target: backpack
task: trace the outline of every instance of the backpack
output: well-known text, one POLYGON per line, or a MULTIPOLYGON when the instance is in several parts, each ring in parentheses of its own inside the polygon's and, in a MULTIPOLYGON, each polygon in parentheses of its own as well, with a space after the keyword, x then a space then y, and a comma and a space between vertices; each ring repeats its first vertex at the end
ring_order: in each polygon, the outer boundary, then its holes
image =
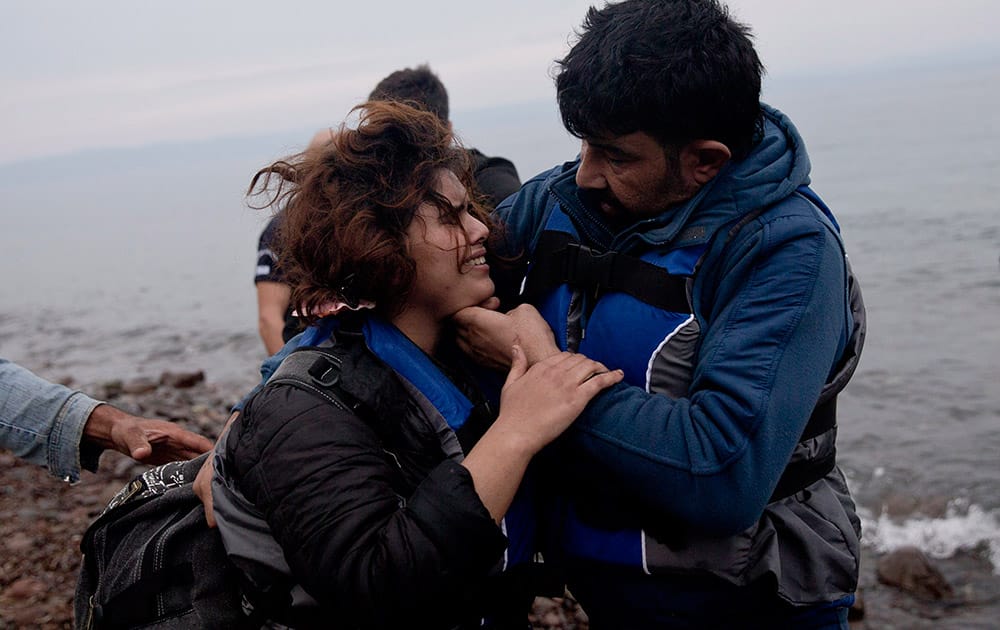
POLYGON ((202 464, 211 452, 189 461, 170 463, 148 470, 131 481, 111 500, 104 511, 86 531, 81 543, 83 558, 74 604, 77 629, 149 628, 162 630, 200 628, 239 628, 253 625, 241 610, 240 575, 228 559, 218 531, 208 527, 202 503, 193 491, 193 482, 202 464))
MULTIPOLYGON (((111 499, 102 513, 86 530, 80 545, 83 558, 74 601, 75 626, 76 630, 119 630, 139 628, 154 630, 222 629, 259 628, 268 619, 287 616, 284 592, 261 593, 229 559, 219 531, 206 525, 204 507, 192 488, 194 480, 210 452, 188 461, 172 462, 151 469, 134 478, 111 499)), ((283 362, 282 379, 315 392, 333 404, 343 405, 338 398, 344 395, 336 384, 340 361, 329 365, 330 382, 317 382, 307 371, 314 363, 295 360, 283 362)), ((325 353, 302 351, 299 358, 328 357, 325 353)))

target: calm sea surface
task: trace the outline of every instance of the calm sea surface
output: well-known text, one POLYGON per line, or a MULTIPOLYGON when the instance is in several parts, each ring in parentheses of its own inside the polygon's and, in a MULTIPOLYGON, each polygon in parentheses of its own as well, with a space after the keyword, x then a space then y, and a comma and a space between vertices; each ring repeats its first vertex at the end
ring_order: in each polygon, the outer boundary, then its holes
MULTIPOLYGON (((869 337, 858 373, 842 397, 840 459, 866 512, 866 542, 882 550, 910 542, 943 557, 962 547, 979 549, 1000 566, 1000 148, 1000 66, 982 66, 859 77, 773 83, 764 97, 795 120, 812 155, 814 188, 836 212, 869 309, 869 337), (886 504, 911 506, 893 519, 882 513, 886 504)), ((0 167, 0 249, 5 277, 0 288, 0 354, 52 378, 71 376, 83 386, 107 379, 159 374, 166 369, 205 369, 210 380, 251 385, 264 352, 257 337, 252 277, 257 236, 264 217, 242 205, 242 192, 255 168, 298 147, 313 131, 304 128, 300 136, 224 140, 195 145, 101 152, 0 167)), ((515 160, 523 178, 575 155, 576 143, 563 133, 551 103, 455 116, 455 125, 474 147, 515 160)))

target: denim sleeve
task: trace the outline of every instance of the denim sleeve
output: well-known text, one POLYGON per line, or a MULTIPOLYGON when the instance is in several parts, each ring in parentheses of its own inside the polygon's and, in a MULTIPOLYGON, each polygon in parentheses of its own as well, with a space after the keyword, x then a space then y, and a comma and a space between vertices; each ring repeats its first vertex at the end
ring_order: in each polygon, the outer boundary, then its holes
MULTIPOLYGON (((31 463, 44 466, 55 476, 73 482, 79 479, 81 464, 80 444, 84 427, 93 409, 101 403, 81 393, 43 379, 15 364, 0 358, 0 448, 9 449, 17 456, 31 463)), ((83 467, 89 470, 96 470, 98 453, 89 452, 84 456, 83 467)))

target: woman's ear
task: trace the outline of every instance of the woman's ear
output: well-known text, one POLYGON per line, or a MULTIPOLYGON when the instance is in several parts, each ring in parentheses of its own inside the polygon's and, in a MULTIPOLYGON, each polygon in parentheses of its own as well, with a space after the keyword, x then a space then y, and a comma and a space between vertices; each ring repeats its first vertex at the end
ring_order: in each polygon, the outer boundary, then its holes
POLYGON ((699 187, 703 186, 715 177, 732 156, 731 152, 725 144, 712 140, 695 140, 690 142, 681 149, 680 160, 684 176, 687 181, 695 184, 699 187))

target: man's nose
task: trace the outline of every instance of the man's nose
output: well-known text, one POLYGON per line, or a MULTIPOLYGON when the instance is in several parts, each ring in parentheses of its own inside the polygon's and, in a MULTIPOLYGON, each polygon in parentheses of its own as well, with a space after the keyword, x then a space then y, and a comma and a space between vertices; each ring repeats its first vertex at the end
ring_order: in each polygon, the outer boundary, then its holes
POLYGON ((596 189, 598 190, 606 188, 607 184, 606 180, 600 168, 600 161, 587 144, 583 142, 581 147, 580 158, 580 164, 575 177, 576 184, 583 189, 596 189))

